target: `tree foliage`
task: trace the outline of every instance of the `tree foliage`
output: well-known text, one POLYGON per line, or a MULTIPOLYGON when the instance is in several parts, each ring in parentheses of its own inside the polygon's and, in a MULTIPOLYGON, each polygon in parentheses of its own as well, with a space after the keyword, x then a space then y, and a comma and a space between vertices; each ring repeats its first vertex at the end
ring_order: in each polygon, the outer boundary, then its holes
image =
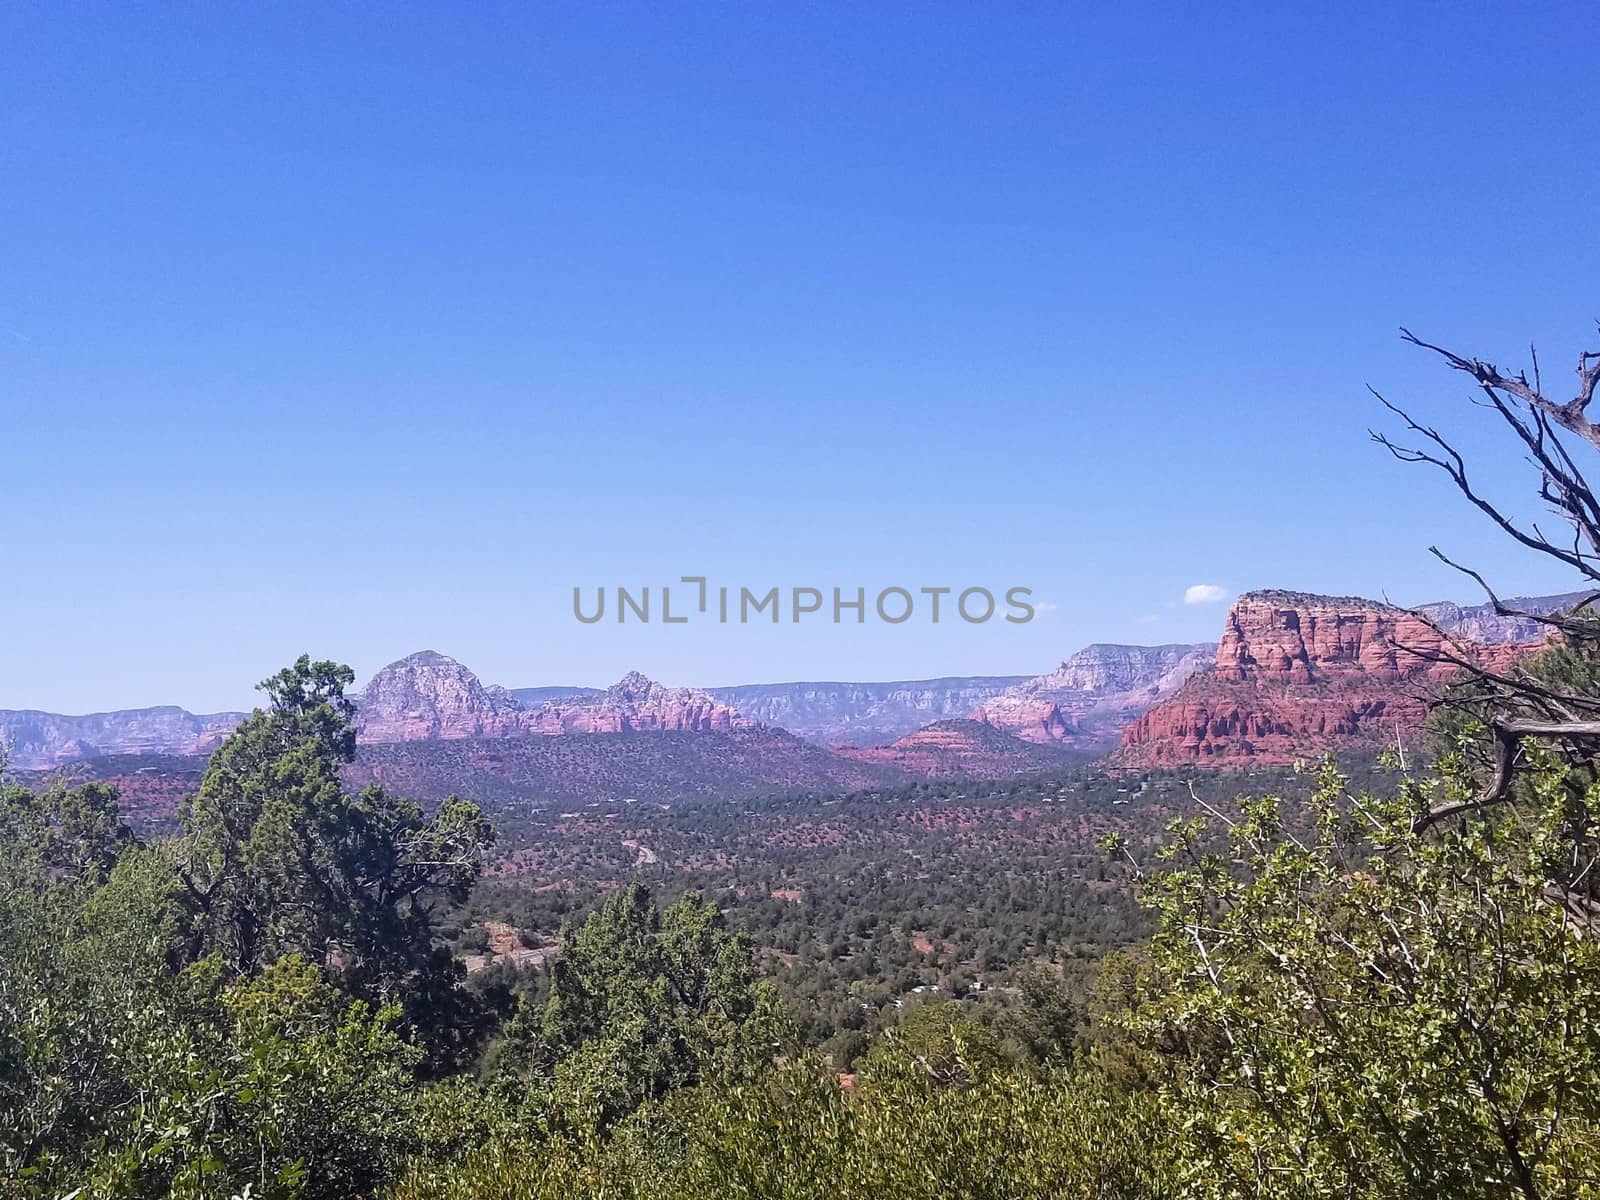
POLYGON ((192 929, 191 958, 214 953, 235 973, 247 975, 286 955, 297 954, 337 972, 347 989, 379 1003, 402 999, 414 1028, 429 1029, 452 1048, 471 1040, 455 966, 434 940, 434 909, 438 903, 462 900, 478 877, 495 834, 478 806, 450 797, 426 820, 417 806, 374 785, 352 796, 344 788, 340 771, 355 753, 354 706, 344 692, 353 677, 349 668, 304 657, 262 684, 271 706, 248 717, 214 754, 194 800, 181 813, 183 857, 179 872, 192 929))
POLYGON ((1280 802, 1271 797, 1246 802, 1220 845, 1206 849, 1199 820, 1182 824, 1166 854, 1174 865, 1147 877, 1144 893, 1159 919, 1135 1005, 1119 1023, 1156 1057, 1163 1101, 1181 1130, 1187 1186, 1193 1195, 1565 1196, 1597 1164, 1600 1111, 1600 944, 1547 892, 1547 860, 1568 842, 1565 772, 1555 767, 1529 782, 1539 805, 1429 835, 1413 831, 1421 784, 1408 778, 1391 798, 1351 792, 1331 767, 1324 771, 1306 834, 1292 832, 1280 802))
POLYGON ((1097 1081, 1066 1074, 1001 1073, 971 1088, 925 1088, 911 1072, 893 1072, 898 1081, 844 1092, 832 1077, 801 1064, 777 1069, 758 1083, 680 1093, 665 1105, 615 1125, 609 1137, 493 1138, 458 1163, 415 1163, 392 1193, 392 1200, 693 1200, 712 1196, 743 1200, 882 1200, 1035 1200, 1163 1200, 1178 1195, 1171 1187, 1172 1155, 1150 1098, 1114 1094, 1097 1081))
POLYGON ((116 791, 100 785, 0 792, 0 1172, 23 1194, 134 1197, 230 1195, 332 1197, 369 1193, 415 1144, 411 1115, 418 1071, 439 1069, 472 1050, 473 1002, 435 928, 435 905, 461 899, 477 877, 493 833, 477 806, 450 800, 427 819, 416 806, 374 789, 346 795, 338 772, 355 747, 347 668, 303 659, 263 684, 272 701, 218 749, 179 838, 142 845, 118 819, 116 791))
MULTIPOLYGON (((872 850, 849 844, 831 797, 796 798, 756 818, 706 807, 732 862, 761 850, 783 861, 712 886, 753 893, 770 937, 764 962, 718 906, 690 887, 663 908, 642 884, 615 885, 641 843, 602 821, 580 857, 591 874, 589 898, 527 901, 579 911, 544 974, 467 989, 445 943, 438 907, 468 904, 494 834, 476 805, 449 799, 431 815, 375 786, 353 794, 343 784, 356 744, 349 668, 303 658, 262 684, 270 700, 215 752, 176 837, 143 844, 120 823, 115 791, 97 785, 0 792, 0 1196, 453 1200, 932 1197, 1233 1198, 1600 1198, 1600 720, 1600 618, 1583 610, 1543 618, 1555 636, 1543 654, 1499 670, 1468 659, 1436 718, 1434 761, 1357 786, 1327 763, 1308 796, 1221 797, 1235 783, 1141 779, 1120 813, 1090 798, 1059 819, 1060 782, 991 822, 975 795, 857 796, 846 802, 878 823, 872 850), (1068 987, 1066 941, 1089 958, 1139 929, 1106 866, 1081 853, 1092 817, 1131 864, 1150 939, 1104 962, 1092 1024, 1068 987), (801 1049, 764 967, 829 977, 834 1055, 801 1049), (1180 793, 1190 802, 1147 871, 1159 806, 1180 793), (1000 864, 986 831, 1014 824, 1028 846, 1000 864), (934 880, 923 837, 958 845, 948 877, 934 880), (515 985, 523 997, 487 1055, 475 1052, 515 985), (836 882, 795 885, 798 865, 822 855, 836 882)), ((1473 490, 1460 457, 1436 432, 1404 418, 1426 448, 1395 453, 1437 466, 1514 538, 1600 581, 1600 508, 1557 430, 1600 444, 1584 412, 1600 379, 1600 356, 1580 357, 1580 395, 1564 405, 1545 400, 1541 382, 1441 351, 1474 381, 1540 468, 1541 494, 1577 531, 1571 550, 1506 517, 1473 490)), ((716 837, 673 826, 697 852, 716 837)))
POLYGON ((635 883, 619 890, 578 929, 569 932, 553 965, 550 996, 539 1014, 523 1013, 521 1024, 529 1032, 534 1066, 551 1078, 559 1102, 589 1124, 602 1125, 672 1091, 705 1083, 729 1084, 751 1080, 770 1064, 785 1040, 786 1024, 771 983, 757 976, 746 938, 727 930, 720 909, 691 892, 661 910, 644 887, 635 883))

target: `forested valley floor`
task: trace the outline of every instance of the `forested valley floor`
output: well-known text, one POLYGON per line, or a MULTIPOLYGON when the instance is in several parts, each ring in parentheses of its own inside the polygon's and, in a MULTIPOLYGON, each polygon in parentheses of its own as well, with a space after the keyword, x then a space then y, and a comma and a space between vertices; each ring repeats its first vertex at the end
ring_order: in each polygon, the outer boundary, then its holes
MULTIPOLYGON (((0 1139, 8 1194, 23 1197, 1119 1196, 1590 1195, 1600 1097, 1600 959, 1582 898, 1595 841, 1593 770, 1565 758, 1531 758, 1514 803, 1438 828, 1417 816, 1482 784, 1470 705, 1439 721, 1433 763, 1386 761, 1254 773, 1118 774, 1092 768, 1003 784, 944 782, 845 795, 483 808, 452 797, 429 812, 374 785, 352 793, 340 772, 354 753, 348 668, 303 659, 263 684, 269 700, 221 746, 170 826, 135 832, 105 783, 6 788, 0 815, 0 1139)), ((1532 668, 1566 680, 1595 670, 1586 649, 1554 647, 1532 668)))

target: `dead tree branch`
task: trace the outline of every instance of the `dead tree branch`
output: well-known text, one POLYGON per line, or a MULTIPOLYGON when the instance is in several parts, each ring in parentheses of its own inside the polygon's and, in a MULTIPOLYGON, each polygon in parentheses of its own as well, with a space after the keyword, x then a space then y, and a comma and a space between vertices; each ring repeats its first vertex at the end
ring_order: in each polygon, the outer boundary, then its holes
POLYGON ((1510 720, 1496 717, 1490 726, 1494 739, 1494 772, 1484 791, 1472 799, 1435 807, 1418 816, 1412 823, 1413 832, 1421 832, 1450 817, 1498 804, 1508 797, 1514 770, 1524 737, 1569 741, 1580 740, 1600 744, 1600 721, 1543 722, 1510 720))
POLYGON ((1494 365, 1477 359, 1469 359, 1418 338, 1409 329, 1401 328, 1401 335, 1406 342, 1440 355, 1452 368, 1470 375, 1481 389, 1493 399, 1498 395, 1512 396, 1533 411, 1541 413, 1565 429, 1600 449, 1600 430, 1587 419, 1586 410, 1600 384, 1600 352, 1581 352, 1578 358, 1579 389, 1573 400, 1558 404, 1543 396, 1539 388, 1537 362, 1535 355, 1535 382, 1530 384, 1524 372, 1509 377, 1494 365))
MULTIPOLYGON (((1586 414, 1600 384, 1600 352, 1580 352, 1577 364, 1578 388, 1571 400, 1557 401, 1546 397, 1537 354, 1530 348, 1533 376, 1507 373, 1491 363, 1455 353, 1401 329, 1404 341, 1442 357, 1449 367, 1471 376, 1479 392, 1475 403, 1493 412, 1514 437, 1538 476, 1535 495, 1569 527, 1570 536, 1554 540, 1538 524, 1519 521, 1484 494, 1469 475, 1465 458, 1440 431, 1424 424, 1374 390, 1373 395, 1403 423, 1410 436, 1404 445, 1375 430, 1371 437, 1401 462, 1425 464, 1443 472, 1466 500, 1520 545, 1561 563, 1587 581, 1592 589, 1567 610, 1554 613, 1528 613, 1501 599, 1478 571, 1455 562, 1434 546, 1430 551, 1447 565, 1466 574, 1481 587, 1496 615, 1531 619, 1564 645, 1600 651, 1600 548, 1600 499, 1560 435, 1565 431, 1600 451, 1600 428, 1586 414)), ((1440 637, 1437 647, 1403 647, 1420 658, 1457 667, 1460 680, 1440 703, 1486 714, 1490 737, 1487 784, 1474 798, 1434 807, 1416 817, 1414 828, 1421 832, 1448 818, 1499 804, 1511 796, 1517 771, 1524 765, 1523 739, 1534 739, 1560 749, 1572 761, 1593 766, 1600 755, 1600 689, 1569 679, 1537 674, 1517 667, 1496 669, 1429 621, 1440 637)))

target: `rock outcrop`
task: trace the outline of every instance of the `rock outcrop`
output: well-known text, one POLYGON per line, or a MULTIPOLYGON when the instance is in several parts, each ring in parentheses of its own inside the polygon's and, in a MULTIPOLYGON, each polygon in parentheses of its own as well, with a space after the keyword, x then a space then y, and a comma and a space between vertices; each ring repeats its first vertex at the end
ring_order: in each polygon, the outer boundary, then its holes
POLYGON ((1439 630, 1416 614, 1378 602, 1352 597, 1328 597, 1274 590, 1247 593, 1230 607, 1216 657, 1215 673, 1225 680, 1310 684, 1346 676, 1382 681, 1448 678, 1456 669, 1449 664, 1430 660, 1426 655, 1438 652, 1444 643, 1439 630))
POLYGON ((632 671, 615 684, 596 695, 579 696, 545 703, 524 716, 524 728, 529 732, 545 734, 614 733, 640 731, 721 731, 750 728, 758 724, 704 691, 692 688, 669 688, 632 671))
POLYGON ((383 668, 372 677, 359 697, 357 712, 358 741, 373 743, 442 739, 507 736, 523 732, 524 710, 504 689, 485 687, 476 675, 454 659, 434 651, 420 651, 383 668))
POLYGON ((1064 745, 1089 751, 1104 750, 1115 744, 1123 729, 1142 712, 1176 692, 1188 678, 1212 665, 1217 648, 1214 643, 1141 646, 1094 644, 1075 653, 1052 672, 1020 683, 981 705, 970 716, 1024 740, 1044 745, 1064 745))
MULTIPOLYGON (((1257 591, 1240 598, 1230 611, 1221 645, 1088 646, 1047 675, 962 677, 887 683, 782 683, 701 690, 663 687, 634 672, 606 690, 573 687, 508 690, 484 684, 460 662, 432 651, 414 654, 377 672, 357 699, 359 737, 364 744, 640 731, 728 731, 768 724, 827 745, 865 746, 876 756, 923 752, 944 734, 891 751, 885 745, 932 724, 966 716, 1026 744, 1093 752, 1111 748, 1128 730, 1117 759, 1129 762, 1283 761, 1347 743, 1375 744, 1419 723, 1426 691, 1451 674, 1449 666, 1420 660, 1406 651, 1437 646, 1440 629, 1489 655, 1514 654, 1544 637, 1544 627, 1526 617, 1500 617, 1487 605, 1428 604, 1412 612, 1361 599, 1257 591)), ((40 770, 111 755, 207 755, 246 714, 192 714, 174 705, 77 716, 0 709, 0 741, 18 770, 40 770)), ((1569 607, 1584 593, 1508 600, 1512 608, 1540 616, 1569 607)))
POLYGON ((1429 618, 1446 631, 1474 642, 1491 645, 1543 641, 1548 628, 1533 618, 1570 609, 1593 593, 1576 592, 1553 596, 1512 598, 1503 602, 1506 607, 1522 615, 1502 616, 1496 613, 1494 605, 1487 603, 1474 606, 1461 606, 1447 601, 1421 605, 1415 611, 1429 618))
POLYGON ((0 747, 8 750, 10 766, 25 770, 41 769, 89 758, 112 755, 163 754, 194 754, 210 752, 243 718, 243 713, 194 714, 175 706, 156 707, 72 716, 29 710, 0 711, 0 747))
POLYGON ((867 746, 883 743, 943 719, 966 717, 978 706, 1027 679, 1023 676, 981 676, 873 683, 845 682, 805 682, 744 685, 706 689, 712 696, 754 720, 779 727, 822 744, 867 746))
POLYGON ((483 685, 477 676, 453 658, 428 650, 386 666, 372 678, 358 701, 358 740, 366 744, 455 739, 619 733, 641 731, 722 731, 754 727, 755 723, 699 689, 666 687, 634 671, 603 691, 582 691, 526 708, 505 688, 483 685))
POLYGON ((1412 612, 1371 600, 1263 590, 1241 596, 1229 610, 1214 667, 1191 677, 1172 697, 1142 714, 1126 728, 1114 761, 1127 766, 1281 764, 1341 749, 1371 749, 1416 736, 1426 716, 1429 699, 1458 669, 1433 657, 1442 649, 1500 667, 1538 643, 1522 641, 1486 646, 1450 635, 1412 612))

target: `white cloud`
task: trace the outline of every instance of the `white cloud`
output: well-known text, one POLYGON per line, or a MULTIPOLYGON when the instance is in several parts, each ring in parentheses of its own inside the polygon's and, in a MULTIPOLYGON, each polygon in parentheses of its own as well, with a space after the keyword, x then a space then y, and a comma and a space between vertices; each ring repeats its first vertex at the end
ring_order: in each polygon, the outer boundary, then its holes
POLYGON ((1046 601, 1034 602, 1033 608, 1038 613, 1046 613, 1057 610, 1059 606, 1057 604, 1046 601))
POLYGON ((1225 599, 1228 593, 1221 587, 1210 584, 1197 584, 1188 587, 1184 592, 1184 605, 1197 605, 1217 603, 1225 599))

